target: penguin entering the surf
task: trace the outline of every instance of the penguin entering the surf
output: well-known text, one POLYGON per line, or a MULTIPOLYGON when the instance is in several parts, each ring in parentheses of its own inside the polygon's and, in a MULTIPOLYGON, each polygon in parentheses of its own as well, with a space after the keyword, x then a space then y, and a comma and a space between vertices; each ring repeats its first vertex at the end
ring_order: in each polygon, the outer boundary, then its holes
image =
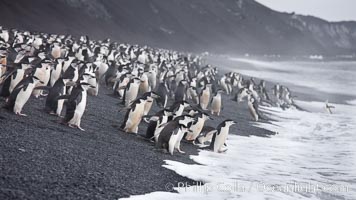
POLYGON ((221 153, 227 151, 226 144, 226 140, 228 136, 230 127, 232 125, 237 123, 232 120, 228 119, 220 123, 216 129, 217 130, 213 135, 212 140, 210 144, 210 148, 215 152, 221 153))
POLYGON ((121 126, 120 127, 124 132, 128 133, 132 133, 137 134, 138 132, 138 127, 141 121, 144 114, 144 111, 145 105, 148 99, 147 96, 145 96, 140 98, 139 98, 134 101, 130 104, 130 108, 127 110, 126 114, 121 126))
POLYGON ((160 133, 156 145, 156 147, 161 148, 165 151, 168 151, 172 156, 174 151, 176 148, 179 153, 186 153, 180 149, 180 142, 184 135, 189 129, 191 125, 194 120, 195 119, 188 115, 182 115, 167 123, 160 126, 164 126, 164 127, 160 133))
POLYGON ((207 110, 208 105, 210 101, 210 90, 211 84, 209 83, 205 85, 200 94, 199 100, 200 102, 200 106, 203 110, 207 110))
POLYGON ((168 117, 172 115, 173 114, 166 109, 163 109, 155 114, 154 116, 150 117, 148 127, 147 125, 146 134, 146 138, 157 142, 158 141, 158 137, 160 132, 163 128, 163 125, 161 128, 161 125, 167 123, 168 121, 168 117))
POLYGON ((248 95, 248 108, 251 115, 256 122, 258 121, 260 117, 258 109, 258 103, 252 95, 248 95))
MULTIPOLYGON (((63 123, 67 124, 69 127, 73 128, 77 128, 82 131, 86 131, 81 127, 81 119, 84 113, 86 107, 87 99, 87 89, 90 87, 95 87, 86 82, 81 82, 76 85, 78 86, 73 87, 72 91, 69 96, 63 96, 67 99, 66 104, 66 112, 65 116, 63 120, 63 123)), ((60 96, 58 99, 62 99, 60 96)))
POLYGON ((335 107, 331 105, 329 105, 329 101, 328 100, 324 103, 326 104, 325 107, 326 111, 330 114, 332 114, 332 110, 330 110, 335 108, 335 107))
POLYGON ((200 133, 198 137, 196 138, 195 143, 196 144, 201 147, 205 147, 206 143, 207 142, 211 142, 213 135, 217 132, 216 128, 209 126, 204 126, 200 133))
POLYGON ((223 93, 223 90, 219 89, 214 95, 211 101, 211 113, 212 115, 217 114, 215 115, 220 116, 221 109, 222 111, 223 109, 223 104, 221 96, 221 93, 223 93))
POLYGON ((145 93, 141 96, 147 98, 147 100, 144 107, 144 115, 148 115, 149 111, 150 111, 154 100, 159 98, 158 94, 154 92, 147 92, 145 93))
POLYGON ((13 111, 16 114, 22 116, 26 116, 28 115, 22 113, 23 106, 24 106, 29 99, 36 85, 36 84, 41 83, 40 79, 34 76, 30 76, 26 78, 19 82, 10 95, 5 107, 6 108, 13 111))
POLYGON ((123 105, 124 103, 125 107, 129 107, 133 100, 134 101, 136 99, 139 91, 140 79, 138 78, 132 78, 125 89, 124 94, 123 101, 123 105))
POLYGON ((195 120, 192 124, 190 128, 191 131, 187 133, 186 137, 185 137, 187 141, 192 141, 195 146, 195 141, 198 136, 200 133, 205 124, 205 121, 209 119, 212 119, 208 114, 200 111, 198 111, 198 113, 194 116, 195 120))

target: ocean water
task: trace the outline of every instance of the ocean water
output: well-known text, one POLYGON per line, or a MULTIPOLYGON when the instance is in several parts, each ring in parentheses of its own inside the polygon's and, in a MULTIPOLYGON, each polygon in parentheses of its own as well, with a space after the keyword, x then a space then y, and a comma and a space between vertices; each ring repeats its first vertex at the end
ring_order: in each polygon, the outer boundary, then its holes
POLYGON ((253 125, 278 133, 269 138, 229 135, 227 143, 229 149, 226 153, 220 154, 208 151, 200 151, 198 155, 189 157, 199 164, 186 164, 174 161, 166 160, 164 167, 170 169, 183 176, 205 183, 191 186, 181 182, 177 188, 167 182, 167 191, 175 190, 179 193, 163 192, 156 192, 144 195, 132 196, 133 199, 255 199, 356 199, 356 106, 355 81, 356 64, 351 62, 332 62, 328 63, 302 62, 268 62, 248 60, 243 59, 237 62, 247 62, 254 68, 238 69, 232 69, 247 75, 265 79, 271 81, 277 81, 286 85, 293 91, 293 86, 302 86, 310 89, 314 95, 325 93, 330 96, 347 95, 350 99, 330 103, 335 106, 334 113, 330 115, 324 109, 325 105, 324 101, 307 101, 302 99, 295 101, 298 105, 308 111, 291 110, 283 110, 279 108, 261 107, 264 113, 271 119, 271 123, 254 123, 253 125))

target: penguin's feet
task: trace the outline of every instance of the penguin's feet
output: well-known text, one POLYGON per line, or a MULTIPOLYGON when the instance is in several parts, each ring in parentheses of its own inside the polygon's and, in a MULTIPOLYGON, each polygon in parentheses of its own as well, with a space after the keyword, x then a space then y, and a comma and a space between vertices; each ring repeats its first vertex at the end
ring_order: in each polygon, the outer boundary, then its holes
POLYGON ((48 113, 51 115, 58 115, 54 112, 52 111, 48 113))
POLYGON ((178 152, 182 154, 185 154, 185 152, 179 149, 177 149, 178 152))
POLYGON ((17 112, 16 115, 23 116, 25 116, 26 118, 27 115, 20 112, 17 112))
POLYGON ((77 126, 78 129, 82 131, 85 131, 85 129, 84 129, 79 126, 77 126))
POLYGON ((77 128, 77 126, 72 124, 68 123, 68 126, 71 128, 77 128))

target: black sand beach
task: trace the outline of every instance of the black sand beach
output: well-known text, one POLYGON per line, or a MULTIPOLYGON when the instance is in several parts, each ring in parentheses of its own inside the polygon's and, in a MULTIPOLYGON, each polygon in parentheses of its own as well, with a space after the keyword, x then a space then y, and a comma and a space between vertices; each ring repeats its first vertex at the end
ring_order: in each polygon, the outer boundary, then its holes
MULTIPOLYGON (((112 91, 102 86, 97 97, 89 96, 87 107, 82 120, 82 127, 86 130, 85 132, 62 125, 58 123, 59 118, 48 114, 42 110, 46 98, 38 99, 32 97, 23 110, 27 117, 18 116, 1 108, 0 113, 0 149, 1 153, 0 188, 0 199, 114 199, 156 191, 166 191, 165 186, 169 182, 175 185, 179 182, 195 183, 191 180, 180 176, 174 172, 162 167, 164 160, 173 160, 188 163, 192 163, 188 156, 199 153, 196 146, 182 142, 182 149, 186 154, 176 153, 172 156, 155 149, 154 145, 141 137, 121 132, 118 128, 125 113, 117 111, 123 107, 116 104, 121 101, 111 96, 112 91)), ((261 136, 267 136, 274 133, 251 126, 252 120, 247 108, 246 101, 239 105, 224 94, 224 109, 220 117, 215 116, 213 121, 208 121, 207 125, 216 126, 226 118, 231 118, 239 123, 231 128, 229 133, 244 136, 254 135, 261 136)), ((140 125, 139 134, 144 134, 146 130, 146 125, 143 121, 140 125)), ((151 112, 157 111, 158 107, 154 106, 151 112)), ((0 107, 5 103, 1 99, 0 107)))

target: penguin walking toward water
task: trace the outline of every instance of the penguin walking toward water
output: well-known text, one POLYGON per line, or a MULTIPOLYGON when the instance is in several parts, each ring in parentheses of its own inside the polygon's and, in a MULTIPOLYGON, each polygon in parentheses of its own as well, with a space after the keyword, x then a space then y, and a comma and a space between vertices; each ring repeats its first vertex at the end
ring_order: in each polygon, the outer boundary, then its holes
POLYGON ((211 84, 206 84, 202 90, 200 94, 199 100, 200 104, 200 106, 203 110, 207 110, 208 105, 210 101, 210 88, 211 84))
POLYGON ((147 98, 147 100, 144 107, 144 115, 148 115, 149 111, 150 111, 154 100, 160 97, 154 92, 147 92, 142 95, 143 98, 147 98))
POLYGON ((129 107, 133 100, 134 101, 136 99, 139 91, 140 79, 138 78, 132 78, 125 89, 124 94, 123 101, 123 105, 124 103, 125 107, 129 107))
POLYGON ((206 142, 211 142, 213 135, 217 132, 216 128, 209 126, 204 126, 200 133, 196 139, 195 143, 199 145, 204 146, 206 142))
POLYGON ((328 113, 331 114, 332 114, 332 110, 330 109, 336 108, 334 106, 330 105, 329 104, 328 99, 325 104, 325 108, 328 113))
POLYGON ((258 103, 252 95, 249 95, 248 98, 248 108, 251 115, 256 122, 258 121, 260 117, 258 109, 258 103))
POLYGON ((14 113, 21 116, 26 116, 28 115, 22 113, 23 106, 24 106, 29 99, 36 85, 37 84, 42 82, 36 77, 34 76, 30 76, 26 78, 19 82, 10 95, 5 107, 6 108, 10 110, 13 110, 14 113))
POLYGON ((205 124, 205 121, 212 118, 206 113, 202 112, 199 111, 194 117, 195 118, 195 122, 190 126, 190 131, 186 136, 186 140, 191 141, 195 144, 195 139, 197 138, 205 124))
POLYGON ((224 90, 219 89, 214 95, 211 101, 211 113, 212 115, 217 114, 215 115, 220 116, 221 109, 222 111, 223 109, 223 105, 222 101, 221 94, 223 91, 224 90))
POLYGON ((163 109, 150 118, 148 126, 146 130, 146 138, 152 140, 153 138, 156 142, 158 141, 158 137, 160 132, 163 128, 162 124, 164 124, 168 122, 168 117, 172 115, 173 114, 166 109, 163 109))
POLYGON ((181 153, 186 153, 180 149, 180 144, 181 140, 186 132, 190 130, 189 129, 191 125, 194 120, 195 119, 188 115, 182 115, 167 123, 160 126, 164 126, 158 138, 156 145, 158 148, 162 148, 167 151, 168 151, 172 156, 175 149, 176 149, 181 153))
POLYGON ((138 132, 138 127, 141 121, 144 114, 144 111, 145 105, 147 101, 147 96, 144 97, 140 98, 139 98, 134 101, 130 104, 130 108, 127 111, 125 115, 124 122, 123 120, 122 124, 120 128, 125 132, 128 133, 132 133, 137 134, 138 132))
POLYGON ((248 95, 252 94, 251 93, 248 88, 242 87, 244 88, 239 89, 235 96, 236 97, 232 100, 235 101, 238 103, 243 102, 241 101, 245 101, 243 100, 248 97, 248 95))
MULTIPOLYGON (((63 120, 63 123, 67 124, 68 126, 73 128, 77 128, 82 131, 86 131, 81 127, 81 119, 84 113, 86 107, 87 99, 87 89, 90 87, 95 87, 85 82, 80 82, 77 86, 73 87, 71 94, 69 96, 65 96, 66 99, 67 97, 66 106, 66 112, 65 116, 63 120)), ((61 97, 57 98, 61 100, 61 97)))
POLYGON ((228 119, 220 123, 216 129, 217 130, 214 134, 212 138, 212 141, 210 145, 210 148, 215 152, 221 153, 226 151, 227 149, 225 148, 226 144, 226 140, 228 136, 229 132, 229 129, 231 125, 235 124, 237 123, 232 120, 228 119))

